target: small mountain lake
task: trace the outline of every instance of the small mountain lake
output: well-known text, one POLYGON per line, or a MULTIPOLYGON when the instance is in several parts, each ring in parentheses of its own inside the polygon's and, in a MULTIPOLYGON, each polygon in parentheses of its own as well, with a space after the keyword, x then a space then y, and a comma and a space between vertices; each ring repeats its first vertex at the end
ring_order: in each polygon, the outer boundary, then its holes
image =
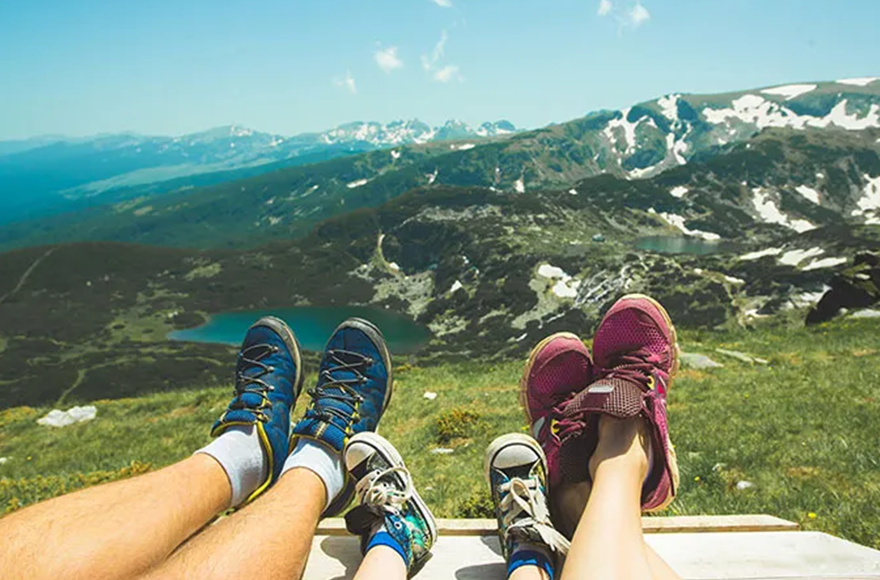
POLYGON ((429 340, 431 333, 427 328, 404 316, 377 309, 351 306, 337 307, 300 307, 269 310, 257 310, 226 312, 212 315, 207 323, 198 327, 171 332, 167 337, 172 340, 207 343, 222 343, 236 346, 240 344, 248 328, 261 317, 271 315, 283 319, 293 329, 302 349, 321 352, 334 329, 347 318, 356 317, 367 319, 380 328, 392 353, 405 354, 417 350, 429 340))
POLYGON ((649 236, 640 238, 635 241, 635 247, 639 249, 653 252, 669 254, 683 254, 706 255, 729 250, 731 246, 729 243, 713 241, 708 241, 698 238, 683 236, 649 236))

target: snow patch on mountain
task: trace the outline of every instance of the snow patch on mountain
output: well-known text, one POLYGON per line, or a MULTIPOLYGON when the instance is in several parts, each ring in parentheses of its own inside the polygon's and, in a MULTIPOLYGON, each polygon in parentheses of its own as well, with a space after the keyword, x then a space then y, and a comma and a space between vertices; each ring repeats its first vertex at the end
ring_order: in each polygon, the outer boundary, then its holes
POLYGON ((868 212, 880 210, 880 176, 872 178, 868 175, 864 175, 867 182, 864 191, 864 195, 856 203, 858 209, 852 212, 852 216, 863 216, 868 212))
POLYGON ((838 266, 848 262, 848 258, 842 257, 840 258, 826 258, 814 261, 801 269, 804 271, 809 271, 819 269, 829 268, 838 266))
MULTIPOLYGON (((717 241, 721 239, 721 236, 715 233, 689 229, 686 225, 686 218, 678 215, 664 212, 657 214, 671 225, 675 227, 688 236, 700 238, 709 241, 717 241)), ((648 213, 657 213, 652 207, 648 213)))
POLYGON ((765 94, 782 96, 786 97, 787 101, 807 93, 811 92, 817 88, 817 85, 813 84, 797 84, 795 85, 788 85, 762 90, 761 93, 765 94))
POLYGON ((798 249, 787 251, 778 260, 779 263, 784 265, 795 266, 807 259, 816 257, 825 253, 823 249, 818 247, 814 247, 806 250, 798 249))
POLYGON ((553 266, 548 263, 545 263, 538 267, 538 275, 556 282, 554 284, 550 290, 558 297, 563 298, 576 298, 581 282, 573 278, 560 268, 553 266))
POLYGON ((681 186, 676 186, 670 190, 670 195, 679 199, 684 197, 689 191, 687 187, 681 186))
POLYGON ((523 177, 520 177, 514 184, 514 188, 516 192, 521 193, 525 193, 526 190, 523 177))
POLYGON ((835 81, 839 84, 849 85, 854 86, 865 87, 880 79, 880 78, 876 77, 865 77, 863 78, 858 78, 846 79, 835 81))
POLYGON ((802 233, 816 228, 812 223, 802 219, 792 219, 781 211, 775 201, 770 198, 770 192, 759 187, 752 190, 753 194, 753 205, 761 220, 767 223, 771 223, 781 225, 789 228, 802 233))
POLYGON ((662 114, 668 119, 674 123, 679 122, 678 109, 678 102, 681 97, 678 93, 671 95, 665 96, 658 99, 657 103, 661 110, 662 114))
POLYGON ((796 187, 796 191, 800 194, 805 198, 815 204, 820 204, 820 200, 818 191, 807 186, 803 185, 796 187))
POLYGON ((370 181, 367 179, 361 179, 348 183, 346 186, 350 189, 360 187, 368 183, 370 181))
POLYGON ((636 129, 641 122, 647 118, 643 117, 633 123, 629 122, 627 118, 631 109, 627 107, 622 113, 621 118, 609 121, 605 128, 604 133, 610 143, 616 146, 618 141, 615 129, 622 129, 626 146, 625 155, 631 155, 635 150, 637 145, 636 134, 636 129))
POLYGON ((751 252, 743 255, 739 256, 739 260, 744 261, 753 261, 765 257, 774 256, 778 256, 783 252, 783 248, 768 248, 768 249, 751 252))
POLYGON ((704 119, 711 124, 725 124, 732 120, 754 124, 760 129, 771 127, 786 127, 802 130, 808 127, 826 128, 833 125, 849 130, 862 130, 874 127, 880 127, 880 106, 873 103, 864 118, 855 113, 851 114, 847 112, 847 99, 841 100, 826 117, 818 117, 807 115, 800 115, 785 107, 753 94, 747 94, 733 101, 730 108, 718 109, 707 107, 703 110, 704 119))

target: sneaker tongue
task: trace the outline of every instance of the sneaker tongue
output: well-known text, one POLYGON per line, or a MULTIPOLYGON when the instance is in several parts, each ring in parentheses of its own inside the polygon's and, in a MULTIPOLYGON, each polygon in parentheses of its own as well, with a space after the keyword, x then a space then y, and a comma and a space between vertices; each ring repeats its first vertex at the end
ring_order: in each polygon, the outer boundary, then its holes
POLYGON ((519 478, 523 480, 527 480, 531 475, 532 465, 521 465, 519 466, 514 466, 507 468, 501 470, 509 480, 515 478, 519 478))
POLYGON ((599 380, 593 383, 586 389, 573 398, 564 411, 564 417, 571 419, 581 418, 586 414, 598 413, 610 415, 617 418, 623 419, 637 416, 642 410, 646 387, 632 378, 626 377, 614 377, 599 380))

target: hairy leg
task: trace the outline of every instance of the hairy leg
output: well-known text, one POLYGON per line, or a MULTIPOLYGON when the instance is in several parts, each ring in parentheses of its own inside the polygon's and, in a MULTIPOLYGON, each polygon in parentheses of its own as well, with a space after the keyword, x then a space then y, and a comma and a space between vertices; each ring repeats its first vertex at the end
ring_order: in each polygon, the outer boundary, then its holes
POLYGON ((585 577, 598 580, 652 580, 653 576, 649 563, 648 551, 642 534, 640 506, 641 487, 648 468, 648 461, 644 446, 646 442, 644 424, 640 419, 617 420, 602 416, 599 431, 599 444, 589 463, 593 484, 589 499, 573 538, 571 549, 562 573, 562 580, 585 577))
POLYGON ((160 470, 127 480, 106 484, 49 500, 14 513, 0 520, 0 569, 7 580, 23 579, 36 580, 62 578, 73 580, 111 580, 129 578, 150 568, 167 557, 183 542, 229 505, 231 494, 229 481, 222 467, 210 456, 199 454, 160 470))
POLYGON ((162 578, 212 580, 251 577, 257 570, 262 578, 297 579, 303 573, 317 525, 326 503, 326 492, 323 482, 314 472, 301 468, 295 468, 285 473, 270 491, 243 509, 220 521, 192 539, 161 565, 141 578, 162 578))

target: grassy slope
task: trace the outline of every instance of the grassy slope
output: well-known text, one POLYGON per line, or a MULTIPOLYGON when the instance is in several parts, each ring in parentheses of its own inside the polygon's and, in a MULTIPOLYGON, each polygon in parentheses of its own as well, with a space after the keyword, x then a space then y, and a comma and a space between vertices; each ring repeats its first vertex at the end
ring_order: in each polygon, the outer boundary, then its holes
MULTIPOLYGON (((880 456, 876 444, 880 415, 876 383, 880 368, 880 321, 843 320, 813 329, 781 327, 731 333, 684 332, 684 350, 710 354, 727 367, 710 371, 683 370, 673 388, 670 410, 673 439, 677 446, 682 472, 681 494, 670 510, 677 514, 770 513, 880 549, 880 541, 875 532, 880 526, 880 456), (732 348, 767 358, 769 366, 751 366, 713 353, 716 347, 732 348), (753 481, 755 488, 737 492, 737 481, 753 481)), ((207 429, 228 400, 229 386, 214 386, 112 401, 97 401, 98 417, 94 422, 53 430, 34 423, 47 409, 15 408, 0 412, 0 457, 13 457, 0 468, 0 512, 75 488, 141 472, 147 463, 156 468, 185 457, 208 440, 207 429)), ((398 367, 394 399, 380 430, 400 448, 425 499, 439 517, 488 515, 489 504, 481 470, 482 452, 492 438, 505 432, 525 430, 525 420, 516 403, 521 362, 493 364, 473 361, 426 368, 398 367), (429 453, 436 446, 456 449, 450 456, 429 453), (422 397, 427 390, 439 393, 433 402, 422 397), (468 410, 480 418, 467 424, 468 410), (453 437, 441 443, 441 433, 453 437)))

